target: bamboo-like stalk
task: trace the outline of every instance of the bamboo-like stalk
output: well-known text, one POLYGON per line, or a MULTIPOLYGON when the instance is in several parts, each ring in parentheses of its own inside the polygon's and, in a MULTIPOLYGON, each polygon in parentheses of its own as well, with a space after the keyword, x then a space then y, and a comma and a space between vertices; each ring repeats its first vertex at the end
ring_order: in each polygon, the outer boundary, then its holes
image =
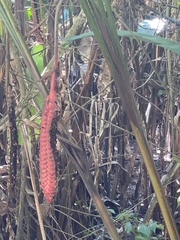
POLYGON ((25 124, 20 124, 20 130, 24 140, 24 146, 27 159, 30 175, 32 186, 33 192, 34 194, 35 204, 37 212, 38 219, 41 232, 42 238, 42 240, 46 240, 46 236, 44 227, 43 222, 42 214, 38 198, 38 194, 36 186, 36 182, 33 169, 32 160, 31 150, 30 146, 30 142, 28 136, 28 132, 25 124))
POLYGON ((23 220, 25 205, 25 196, 26 176, 26 168, 27 164, 25 159, 26 159, 24 155, 25 155, 24 151, 23 154, 21 164, 20 182, 20 188, 19 201, 18 214, 18 218, 17 216, 18 221, 16 235, 16 240, 21 240, 23 235, 23 220))
MULTIPOLYGON (((120 238, 119 234, 118 234, 116 229, 109 215, 107 210, 100 197, 94 185, 89 171, 87 169, 85 164, 81 169, 81 167, 78 163, 77 159, 78 159, 82 158, 80 156, 76 157, 77 155, 73 150, 71 155, 71 153, 69 153, 69 154, 73 161, 73 162, 77 168, 78 171, 94 203, 110 235, 114 240, 119 240, 120 238)), ((55 30, 55 48, 54 46, 55 51, 58 51, 57 46, 57 33, 55 30)), ((54 57, 55 65, 54 67, 56 67, 57 59, 58 55, 56 52, 54 57)), ((59 3, 58 6, 62 4, 60 3, 59 3)), ((62 1, 63 0, 59 1, 62 2, 62 1)))
POLYGON ((179 235, 169 206, 162 186, 154 163, 148 142, 145 136, 144 130, 142 124, 137 108, 132 89, 131 89, 129 76, 126 65, 124 60, 115 25, 115 21, 110 4, 109 0, 80 0, 81 5, 87 17, 90 26, 94 32, 95 36, 106 59, 110 68, 118 93, 121 98, 124 108, 130 121, 131 126, 141 152, 142 156, 150 177, 159 205, 160 206, 169 235, 172 240, 179 239, 179 235))
POLYGON ((58 126, 58 130, 61 131, 60 134, 57 135, 58 139, 60 140, 63 147, 63 148, 76 168, 84 183, 86 188, 90 195, 93 201, 108 232, 112 240, 120 240, 121 238, 118 233, 112 220, 109 215, 107 210, 103 202, 100 197, 99 193, 98 193, 94 184, 88 168, 87 169, 86 157, 84 153, 80 148, 75 145, 74 146, 74 141, 71 139, 62 122, 60 123, 59 121, 58 126), (63 142, 61 137, 61 136, 63 136, 63 142))
POLYGON ((5 25, 15 44, 19 51, 22 55, 23 59, 24 60, 26 65, 29 70, 33 80, 42 94, 44 98, 48 95, 47 94, 46 88, 43 81, 39 81, 41 77, 38 70, 30 53, 26 45, 22 35, 18 28, 18 26, 15 20, 9 7, 8 2, 7 0, 1 0, 0 3, 0 13, 1 17, 4 22, 5 25))
MULTIPOLYGON (((76 34, 81 27, 84 23, 85 22, 85 18, 86 18, 83 12, 84 11, 81 11, 78 16, 74 19, 74 22, 72 26, 68 31, 67 36, 66 34, 66 38, 76 35, 76 34)), ((44 70, 42 74, 43 76, 47 74, 48 74, 48 72, 52 70, 54 62, 54 55, 44 70)), ((63 40, 61 44, 61 48, 60 46, 58 50, 58 55, 61 56, 62 56, 65 50, 62 46, 67 44, 67 41, 65 40, 63 40)))
MULTIPOLYGON (((163 187, 166 187, 171 181, 173 177, 177 171, 179 169, 180 165, 177 161, 176 163, 176 157, 173 161, 172 166, 169 168, 168 166, 167 174, 163 175, 163 177, 161 179, 161 183, 163 187)), ((144 217, 143 222, 145 223, 149 222, 152 216, 154 210, 157 205, 157 199, 155 194, 154 193, 152 197, 147 211, 144 217)))

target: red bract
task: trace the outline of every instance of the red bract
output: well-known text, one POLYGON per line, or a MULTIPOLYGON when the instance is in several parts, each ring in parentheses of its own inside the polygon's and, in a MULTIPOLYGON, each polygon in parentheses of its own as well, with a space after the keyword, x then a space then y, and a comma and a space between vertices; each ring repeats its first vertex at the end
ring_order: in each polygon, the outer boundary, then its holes
MULTIPOLYGON (((41 129, 40 134, 40 154, 39 152, 40 157, 39 159, 40 177, 41 187, 42 189, 47 202, 50 203, 52 202, 55 193, 56 187, 56 172, 55 161, 52 146, 51 148, 51 143, 50 132, 53 119, 55 116, 55 112, 57 108, 56 99, 56 91, 52 87, 46 100, 43 112, 42 113, 41 129)), ((52 79, 52 84, 54 84, 56 74, 53 74, 52 79)))

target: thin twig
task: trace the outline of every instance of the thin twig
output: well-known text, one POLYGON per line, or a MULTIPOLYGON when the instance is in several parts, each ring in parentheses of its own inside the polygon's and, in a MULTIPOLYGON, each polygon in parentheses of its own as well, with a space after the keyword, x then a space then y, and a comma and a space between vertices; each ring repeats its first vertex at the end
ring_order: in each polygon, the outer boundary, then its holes
POLYGON ((38 199, 37 189, 36 186, 36 182, 33 169, 32 160, 31 149, 30 145, 31 146, 28 135, 27 129, 25 124, 20 124, 20 129, 24 140, 24 144, 27 160, 29 168, 31 180, 34 196, 35 202, 38 218, 40 228, 42 237, 43 240, 46 240, 46 236, 44 227, 43 222, 43 220, 40 205, 38 199))

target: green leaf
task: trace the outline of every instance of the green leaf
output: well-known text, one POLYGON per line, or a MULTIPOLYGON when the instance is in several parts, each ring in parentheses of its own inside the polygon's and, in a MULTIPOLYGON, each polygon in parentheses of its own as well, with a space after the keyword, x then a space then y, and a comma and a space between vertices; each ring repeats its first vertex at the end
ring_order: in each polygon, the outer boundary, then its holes
POLYGON ((27 18, 29 20, 31 20, 32 16, 32 7, 28 7, 26 10, 27 18))
POLYGON ((132 231, 133 227, 131 223, 132 222, 127 222, 124 227, 126 232, 129 233, 132 231))
POLYGON ((108 212, 113 213, 111 214, 115 214, 115 210, 113 209, 111 209, 107 208, 108 212))
POLYGON ((149 222, 148 226, 149 230, 153 232, 154 233, 155 233, 157 226, 157 222, 153 221, 149 222))
POLYGON ((70 41, 68 42, 62 43, 61 48, 64 49, 68 48, 71 43, 70 41))
POLYGON ((44 48, 42 44, 36 43, 38 44, 34 44, 31 50, 31 53, 33 58, 40 73, 42 73, 42 72, 44 68, 44 57, 43 52, 44 48))
MULTIPOLYGON (((124 30, 118 30, 117 32, 118 36, 122 37, 126 37, 134 39, 141 41, 143 41, 155 44, 156 45, 164 48, 167 49, 171 50, 171 51, 176 53, 180 55, 180 43, 178 42, 177 42, 157 36, 151 36, 151 35, 134 32, 132 32, 124 30)), ((80 39, 86 37, 93 36, 94 34, 93 32, 90 32, 86 33, 70 37, 64 39, 64 41, 71 42, 75 40, 80 39)))
MULTIPOLYGON (((44 70, 44 56, 43 52, 44 50, 44 46, 41 44, 38 43, 34 44, 31 50, 31 54, 34 61, 40 73, 44 70)), ((35 98, 39 106, 42 108, 44 103, 44 100, 41 94, 37 94, 36 98, 35 98)), ((27 77, 28 75, 30 80, 30 76, 28 68, 26 71, 27 77)), ((33 108, 32 109, 32 105, 30 108, 30 112, 31 112, 33 108)), ((34 113, 35 115, 35 112, 34 113)))
POLYGON ((147 240, 147 238, 145 238, 145 237, 140 235, 136 235, 135 238, 135 240, 147 240))
POLYGON ((9 1, 5 0, 1 0, 0 3, 0 17, 3 21, 14 43, 22 56, 23 59, 27 67, 30 71, 33 78, 34 83, 36 84, 39 90, 42 94, 44 98, 47 96, 47 91, 45 85, 41 82, 36 81, 39 79, 40 79, 40 75, 29 51, 21 33, 19 30, 19 28, 17 22, 16 22, 8 4, 9 1))
POLYGON ((137 227, 139 228, 137 229, 139 233, 143 234, 145 237, 149 237, 150 235, 150 230, 145 224, 141 224, 137 227))
POLYGON ((155 227, 161 230, 165 229, 164 228, 164 225, 162 224, 157 224, 157 227, 155 227))

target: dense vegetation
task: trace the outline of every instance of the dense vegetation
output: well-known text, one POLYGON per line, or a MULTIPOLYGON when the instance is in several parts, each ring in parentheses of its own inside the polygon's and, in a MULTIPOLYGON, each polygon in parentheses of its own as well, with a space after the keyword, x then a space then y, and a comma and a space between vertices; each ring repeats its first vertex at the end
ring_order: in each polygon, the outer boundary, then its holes
MULTIPOLYGON (((180 100, 179 59, 180 50, 179 1, 147 1, 65 0, 17 0, 13 1, 1 0, 0 5, 0 230, 0 239, 94 239, 170 239, 178 238, 178 231, 180 227, 179 198, 179 159, 180 153, 179 134, 180 100), (56 105, 53 109, 53 120, 46 136, 49 142, 47 148, 43 146, 45 158, 49 154, 48 147, 53 153, 56 167, 49 171, 53 175, 53 201, 51 192, 49 200, 45 198, 41 186, 47 187, 46 177, 39 165, 39 151, 40 133, 42 129, 41 121, 43 110, 51 85, 51 76, 56 71, 56 105), (146 28, 139 30, 139 24, 144 20, 163 19, 164 24, 162 30, 149 33, 146 28), (54 55, 58 46, 58 68, 54 55), (170 227, 167 219, 172 220, 170 227), (158 175, 161 180, 158 186, 158 175), (166 210, 168 215, 166 220, 166 210)), ((47 167, 51 168, 51 162, 47 167)))

